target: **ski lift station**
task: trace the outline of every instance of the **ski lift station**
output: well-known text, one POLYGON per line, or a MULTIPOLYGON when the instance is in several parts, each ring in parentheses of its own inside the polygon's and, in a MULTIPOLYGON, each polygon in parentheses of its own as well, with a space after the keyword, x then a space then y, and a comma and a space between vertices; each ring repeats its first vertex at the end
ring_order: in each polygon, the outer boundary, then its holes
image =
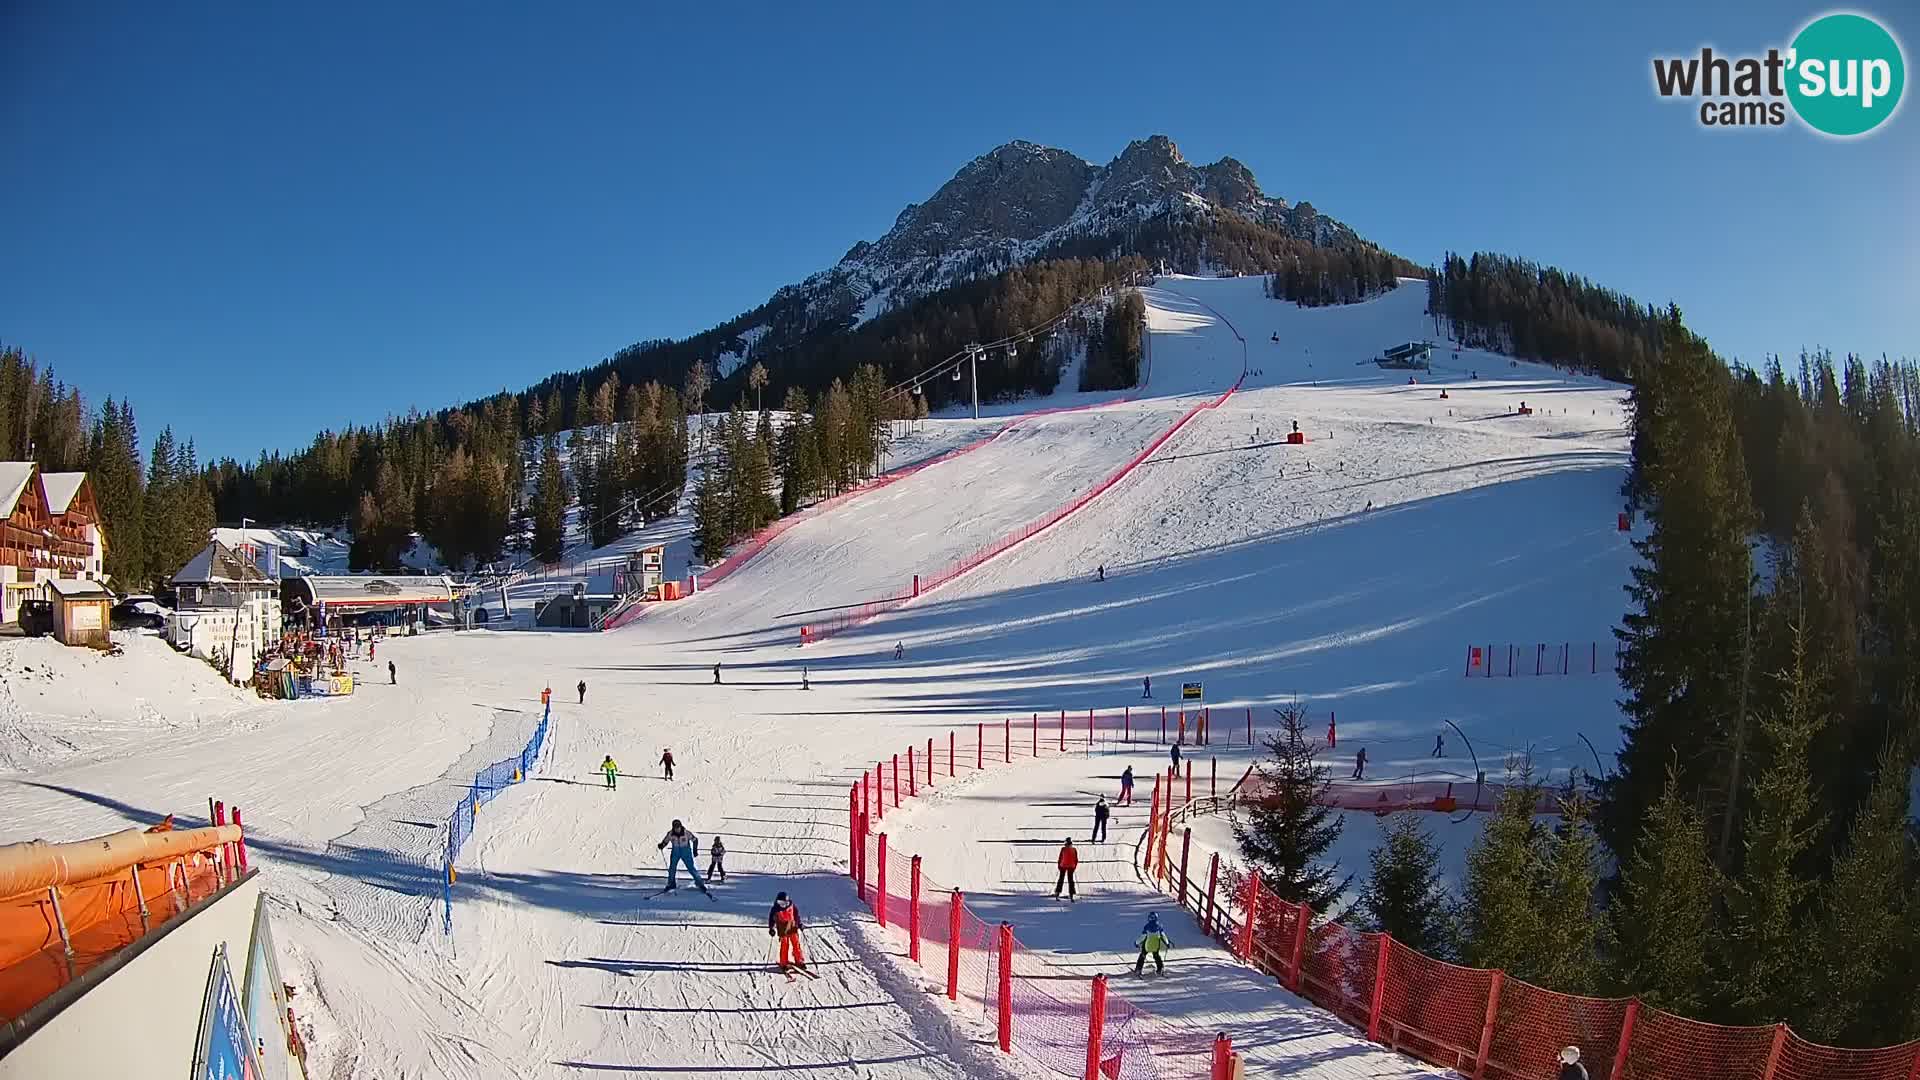
POLYGON ((1387 348, 1375 362, 1383 369, 1422 370, 1429 370, 1433 343, 1422 341, 1404 343, 1387 348))

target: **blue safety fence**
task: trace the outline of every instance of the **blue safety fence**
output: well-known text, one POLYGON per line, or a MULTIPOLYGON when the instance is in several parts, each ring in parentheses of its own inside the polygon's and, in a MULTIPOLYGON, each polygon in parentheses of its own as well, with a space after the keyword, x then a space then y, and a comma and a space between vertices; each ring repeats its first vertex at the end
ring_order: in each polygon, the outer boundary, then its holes
POLYGON ((467 796, 463 798, 448 822, 448 841, 442 877, 443 897, 443 935, 450 935, 453 891, 456 882, 455 863, 460 850, 473 831, 476 811, 506 787, 526 780, 544 745, 549 729, 551 714, 550 705, 543 709, 542 717, 522 751, 517 756, 492 763, 476 774, 467 796))

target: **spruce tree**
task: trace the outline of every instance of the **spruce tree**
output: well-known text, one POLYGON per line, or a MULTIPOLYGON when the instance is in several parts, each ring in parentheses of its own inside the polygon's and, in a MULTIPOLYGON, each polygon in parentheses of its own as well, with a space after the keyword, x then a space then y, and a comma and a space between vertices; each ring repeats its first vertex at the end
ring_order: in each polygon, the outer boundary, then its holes
POLYGON ((533 497, 533 555, 544 562, 553 563, 560 561, 565 549, 565 522, 570 496, 555 437, 549 435, 543 442, 541 461, 533 497))
POLYGON ((1832 1045, 1873 1046, 1894 1044, 1909 1037, 1907 1009, 1915 992, 1910 963, 1920 931, 1911 905, 1916 853, 1908 819, 1908 756, 1894 745, 1883 750, 1866 804, 1855 817, 1845 850, 1834 864, 1831 880, 1820 888, 1817 919, 1812 920, 1813 947, 1803 951, 1809 1006, 1794 1024, 1807 1038, 1832 1045))
POLYGON ((176 473, 177 447, 169 427, 162 429, 151 447, 145 494, 143 527, 145 548, 155 580, 166 581, 180 570, 198 549, 184 551, 181 541, 186 515, 183 490, 176 473))
POLYGON ((1460 958, 1469 966, 1503 969, 1531 982, 1547 965, 1541 951, 1546 937, 1539 897, 1543 872, 1540 835, 1534 817, 1540 790, 1525 774, 1508 784, 1495 811, 1468 853, 1460 915, 1460 958))
POLYGON ((709 465, 702 473, 696 487, 693 512, 694 524, 693 542, 695 559, 710 566, 723 558, 729 542, 726 519, 727 512, 724 477, 713 467, 710 459, 709 465))
POLYGON ((1559 822, 1548 836, 1543 857, 1541 888, 1537 898, 1542 939, 1537 943, 1534 973, 1543 984, 1565 993, 1591 995, 1599 991, 1601 955, 1610 942, 1607 924, 1597 907, 1601 861, 1599 842, 1589 824, 1591 806, 1581 794, 1561 800, 1559 822))
POLYGON ((1388 933, 1405 945, 1429 955, 1446 956, 1451 948, 1451 903, 1440 877, 1440 850, 1433 836, 1423 825, 1417 812, 1407 811, 1388 816, 1382 822, 1382 843, 1370 853, 1370 874, 1359 898, 1359 909, 1370 929, 1388 933))
POLYGON ((1254 766, 1261 783, 1261 796, 1233 810, 1232 828, 1244 860, 1261 873, 1264 884, 1283 900, 1308 904, 1316 912, 1324 911, 1341 896, 1353 879, 1326 857, 1338 839, 1344 822, 1337 811, 1323 800, 1331 785, 1328 769, 1316 762, 1320 747, 1306 731, 1306 710, 1296 703, 1279 708, 1280 730, 1264 740, 1268 755, 1254 766))
POLYGON ((1686 1016, 1701 1017, 1712 999, 1711 951, 1716 910, 1725 882, 1710 857, 1706 826, 1698 811, 1679 796, 1677 779, 1670 779, 1660 800, 1653 807, 1635 855, 1623 872, 1620 890, 1610 910, 1617 944, 1614 981, 1619 993, 1640 996, 1647 1004, 1686 1016))

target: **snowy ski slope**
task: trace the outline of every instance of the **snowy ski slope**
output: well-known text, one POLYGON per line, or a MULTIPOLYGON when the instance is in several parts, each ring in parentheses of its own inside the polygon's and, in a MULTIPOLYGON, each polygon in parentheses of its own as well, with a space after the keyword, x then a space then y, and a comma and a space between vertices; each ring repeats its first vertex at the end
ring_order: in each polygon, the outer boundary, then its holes
MULTIPOLYGON (((1296 693, 1340 714, 1341 742, 1366 741, 1380 771, 1471 770, 1462 750, 1436 763, 1423 757, 1443 715, 1470 734, 1482 765, 1522 747, 1552 768, 1613 745, 1612 677, 1466 681, 1459 670, 1468 641, 1603 640, 1618 612, 1629 553, 1611 518, 1625 451, 1618 387, 1464 353, 1449 395, 1354 363, 1408 337, 1430 336, 1416 288, 1350 307, 1307 311, 1260 297, 1258 280, 1168 279, 1150 293, 1151 381, 1133 400, 1028 419, 986 444, 795 526, 722 584, 613 633, 443 634, 382 644, 400 685, 376 677, 348 700, 253 704, 137 745, 125 737, 0 780, 0 839, 67 838, 202 805, 209 794, 243 805, 315 1030, 318 1076, 565 1077, 606 1070, 701 1076, 838 1072, 885 1078, 1030 1076, 1028 1064, 992 1052, 976 1019, 937 1005, 854 901, 843 876, 846 784, 877 756, 960 723, 1035 710, 1126 704, 1147 672, 1164 694, 1184 679, 1205 680, 1209 702, 1263 709, 1296 693), (804 612, 880 598, 1065 502, 1127 460, 1190 406, 1235 384, 1245 386, 1079 513, 913 604, 821 645, 797 647, 804 612), (437 933, 437 833, 479 762, 512 755, 533 725, 541 686, 555 687, 554 742, 532 778, 488 803, 463 854, 451 940, 437 933), (732 877, 710 901, 685 890, 660 896, 663 862, 653 845, 676 816, 704 836, 725 835, 732 877), (791 983, 767 968, 766 904, 783 888, 800 902, 820 978, 791 983), (592 769, 608 753, 627 775, 608 793, 592 769), (1313 439, 1304 448, 1273 445, 1293 418, 1313 439), (680 768, 671 784, 651 764, 669 746, 680 768), (1508 416, 1522 397, 1542 413, 1508 416)), ((1090 973, 1132 937, 1144 891, 1073 911, 1044 911, 985 832, 1048 826, 1035 802, 1085 798, 1118 764, 1014 771, 904 817, 940 878, 1001 896, 1022 937, 1090 973)), ((1344 1078, 1380 1056, 1324 1016, 1239 981, 1222 959, 1183 960, 1194 973, 1156 983, 1152 1009, 1210 1025, 1224 985, 1237 1011, 1273 1010, 1311 1036, 1289 1075, 1344 1078)))

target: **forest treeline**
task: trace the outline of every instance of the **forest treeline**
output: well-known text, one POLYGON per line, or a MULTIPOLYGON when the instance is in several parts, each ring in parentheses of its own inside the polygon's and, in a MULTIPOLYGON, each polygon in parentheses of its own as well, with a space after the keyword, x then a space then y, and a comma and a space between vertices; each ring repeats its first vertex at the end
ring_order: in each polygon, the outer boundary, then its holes
POLYGON ((1505 255, 1477 253, 1467 258, 1448 252, 1439 267, 1428 275, 1428 313, 1444 321, 1455 343, 1625 382, 1631 381, 1634 370, 1661 351, 1661 312, 1564 270, 1505 255))

